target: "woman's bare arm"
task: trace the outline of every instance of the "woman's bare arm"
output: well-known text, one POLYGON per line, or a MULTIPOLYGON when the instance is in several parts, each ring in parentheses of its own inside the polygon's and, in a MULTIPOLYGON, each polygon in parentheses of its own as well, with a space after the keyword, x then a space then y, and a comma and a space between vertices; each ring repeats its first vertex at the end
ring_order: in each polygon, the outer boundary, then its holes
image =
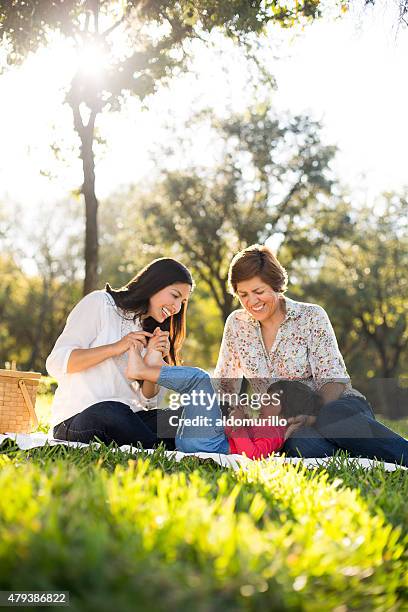
POLYGON ((324 404, 337 400, 342 394, 345 388, 345 384, 336 382, 328 382, 320 388, 319 393, 323 399, 324 404))
POLYGON ((158 394, 159 390, 159 386, 151 382, 144 380, 141 386, 141 390, 145 398, 150 399, 154 397, 158 394))
POLYGON ((123 354, 136 342, 141 342, 145 347, 147 342, 146 337, 150 337, 152 333, 144 332, 131 332, 117 342, 97 347, 81 349, 74 349, 71 353, 67 365, 67 374, 76 373, 97 365, 109 358, 123 354))

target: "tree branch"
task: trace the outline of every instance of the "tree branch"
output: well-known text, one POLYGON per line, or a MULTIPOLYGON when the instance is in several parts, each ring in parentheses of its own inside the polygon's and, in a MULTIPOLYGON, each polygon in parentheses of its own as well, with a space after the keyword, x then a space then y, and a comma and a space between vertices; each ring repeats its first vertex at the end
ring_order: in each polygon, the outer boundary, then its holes
POLYGON ((94 16, 94 26, 95 34, 99 35, 99 16, 100 4, 99 0, 93 0, 95 3, 94 12, 93 10, 94 16))
POLYGON ((298 190, 301 185, 301 179, 305 173, 301 173, 301 174, 296 182, 289 191, 288 193, 282 201, 277 208, 276 214, 272 222, 275 223, 285 211, 293 196, 298 190))
POLYGON ((177 231, 178 240, 185 250, 194 256, 196 267, 203 281, 207 283, 213 294, 215 300, 220 309, 223 311, 223 303, 218 290, 213 280, 213 276, 217 279, 217 272, 213 268, 212 263, 206 259, 206 263, 203 265, 203 257, 194 247, 187 238, 180 235, 177 231), (204 266, 208 269, 204 270, 204 266))
POLYGON ((105 31, 101 33, 101 37, 105 39, 114 31, 125 21, 127 17, 126 13, 124 13, 121 18, 110 27, 105 30, 105 31))

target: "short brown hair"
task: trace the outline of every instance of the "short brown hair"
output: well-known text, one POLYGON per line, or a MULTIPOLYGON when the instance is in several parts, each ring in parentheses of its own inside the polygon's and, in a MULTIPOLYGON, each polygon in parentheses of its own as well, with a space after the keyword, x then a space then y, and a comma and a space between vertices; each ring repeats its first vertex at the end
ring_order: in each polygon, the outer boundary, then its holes
POLYGON ((228 280, 229 288, 232 293, 236 293, 238 283, 252 278, 258 276, 276 292, 283 293, 286 291, 288 278, 286 270, 280 263, 272 251, 266 245, 254 244, 241 251, 235 255, 229 267, 228 280))

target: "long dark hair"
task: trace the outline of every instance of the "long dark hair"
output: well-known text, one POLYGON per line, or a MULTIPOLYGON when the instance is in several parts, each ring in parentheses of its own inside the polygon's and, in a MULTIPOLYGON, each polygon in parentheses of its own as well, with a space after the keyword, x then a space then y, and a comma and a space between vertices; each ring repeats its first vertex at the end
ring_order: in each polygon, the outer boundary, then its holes
MULTIPOLYGON (((183 264, 171 258, 160 258, 154 260, 145 267, 121 289, 112 289, 108 282, 104 288, 113 298, 117 307, 121 309, 125 314, 132 315, 133 321, 147 313, 149 301, 151 296, 168 286, 175 283, 187 283, 194 289, 194 282, 190 272, 183 264)), ((151 317, 141 319, 143 330, 151 332, 158 326, 164 331, 169 331, 170 353, 166 360, 172 365, 181 365, 180 351, 186 335, 186 314, 187 304, 183 302, 180 311, 176 314, 166 319, 161 324, 151 317)))
POLYGON ((270 395, 276 393, 280 395, 281 409, 280 416, 287 418, 295 417, 301 414, 316 416, 323 404, 323 400, 321 396, 312 390, 309 386, 302 382, 297 380, 280 380, 271 384, 267 391, 270 395))

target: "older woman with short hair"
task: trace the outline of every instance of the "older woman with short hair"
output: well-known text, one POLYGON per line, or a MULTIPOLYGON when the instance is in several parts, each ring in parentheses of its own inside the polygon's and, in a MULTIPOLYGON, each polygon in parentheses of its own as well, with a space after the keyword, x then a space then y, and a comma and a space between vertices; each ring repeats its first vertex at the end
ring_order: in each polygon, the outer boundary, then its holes
POLYGON ((288 456, 321 457, 333 455, 338 449, 344 449, 356 456, 365 456, 408 465, 408 442, 376 420, 371 406, 361 393, 353 388, 328 315, 322 307, 316 304, 295 301, 285 296, 288 278, 285 270, 269 248, 262 245, 252 245, 235 255, 230 265, 229 276, 230 290, 239 298, 242 308, 231 313, 226 322, 215 374, 220 390, 226 393, 238 393, 244 376, 255 392, 264 393, 273 380, 300 380, 319 393, 323 401, 323 405, 317 417, 301 416, 290 419, 283 450, 288 456))

